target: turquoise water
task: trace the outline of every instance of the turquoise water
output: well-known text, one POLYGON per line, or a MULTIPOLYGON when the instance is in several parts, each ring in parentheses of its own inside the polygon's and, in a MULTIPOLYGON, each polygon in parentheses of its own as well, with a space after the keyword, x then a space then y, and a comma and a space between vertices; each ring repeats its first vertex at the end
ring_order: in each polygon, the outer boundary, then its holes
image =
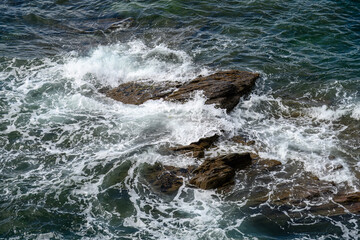
POLYGON ((350 214, 336 217, 315 216, 303 209, 275 209, 270 204, 251 208, 246 205, 246 193, 261 187, 274 190, 289 179, 295 182, 309 174, 333 183, 335 191, 359 191, 360 165, 360 4, 356 1, 267 1, 263 0, 241 1, 131 1, 5 0, 0 3, 0 114, 0 238, 5 239, 358 239, 360 216, 350 214), (240 133, 256 141, 256 146, 245 148, 224 143, 208 155, 236 151, 256 151, 261 157, 276 159, 283 163, 285 175, 275 173, 246 181, 246 172, 239 172, 235 190, 228 196, 186 187, 181 188, 176 196, 165 196, 153 192, 141 175, 147 165, 157 162, 179 166, 194 164, 196 159, 163 154, 162 149, 170 145, 187 144, 223 130, 231 136, 240 133), (205 99, 199 94, 186 104, 151 101, 139 106, 125 105, 107 98, 98 92, 99 88, 136 80, 167 81, 186 81, 200 75, 228 69, 236 69, 258 72, 262 75, 252 94, 241 102, 231 114, 204 104, 205 99), (128 23, 115 30, 108 30, 110 24, 128 18, 128 23), (294 216, 290 212, 301 212, 294 216))

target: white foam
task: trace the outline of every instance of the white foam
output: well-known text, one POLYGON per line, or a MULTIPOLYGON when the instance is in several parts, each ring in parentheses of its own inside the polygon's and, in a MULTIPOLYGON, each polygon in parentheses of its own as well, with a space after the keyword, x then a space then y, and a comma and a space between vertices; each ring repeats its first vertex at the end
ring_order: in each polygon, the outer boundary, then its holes
POLYGON ((197 69, 193 63, 191 58, 186 52, 179 50, 173 50, 162 44, 152 47, 147 46, 141 41, 136 40, 129 42, 97 47, 88 56, 79 57, 75 52, 64 66, 64 75, 75 80, 76 83, 81 85, 84 80, 95 78, 94 80, 104 85, 116 86, 123 82, 143 80, 150 80, 158 82, 165 81, 185 81, 195 77, 197 74, 207 74, 208 72, 205 68, 201 69, 197 69))
POLYGON ((129 193, 136 210, 136 214, 130 217, 125 220, 125 226, 137 227, 141 231, 133 235, 139 237, 141 234, 150 235, 150 238, 171 239, 193 239, 217 237, 226 238, 226 234, 219 224, 222 218, 223 212, 220 208, 225 204, 211 191, 196 190, 190 189, 185 186, 181 187, 178 194, 170 201, 166 201, 150 193, 144 197, 144 191, 141 190, 143 186, 140 183, 139 176, 135 175, 136 170, 140 163, 136 163, 132 168, 130 172, 127 184, 127 188, 130 189, 129 193), (152 206, 154 211, 145 211, 146 206, 152 206))
POLYGON ((355 105, 355 106, 352 112, 351 117, 357 120, 360 120, 360 104, 359 104, 355 105))
POLYGON ((313 107, 308 110, 307 111, 309 115, 313 118, 320 120, 326 120, 333 121, 337 120, 343 116, 349 113, 350 110, 348 109, 340 108, 333 110, 335 109, 331 109, 325 105, 324 105, 320 107, 313 107))
POLYGON ((357 182, 353 172, 349 168, 346 160, 341 158, 334 160, 330 160, 329 157, 333 151, 338 150, 338 134, 344 129, 331 123, 349 112, 346 110, 330 110, 326 106, 309 108, 304 107, 301 111, 310 115, 297 118, 283 117, 284 113, 288 116, 289 108, 282 106, 281 100, 266 96, 258 96, 253 94, 250 99, 243 102, 232 115, 234 116, 234 125, 251 139, 255 140, 257 144, 257 148, 261 157, 280 160, 284 163, 294 160, 302 162, 305 170, 313 173, 321 179, 338 183, 342 183, 346 182, 350 185, 355 187, 357 182), (343 167, 333 171, 331 165, 341 165, 343 167), (269 116, 268 108, 274 115, 269 116))

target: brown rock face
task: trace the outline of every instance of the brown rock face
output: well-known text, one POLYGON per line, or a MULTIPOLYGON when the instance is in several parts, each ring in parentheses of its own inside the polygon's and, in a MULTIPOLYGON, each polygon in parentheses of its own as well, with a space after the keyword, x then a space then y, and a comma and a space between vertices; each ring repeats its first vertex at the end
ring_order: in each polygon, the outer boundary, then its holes
POLYGON ((203 158, 204 156, 204 150, 205 150, 213 146, 215 141, 216 142, 219 138, 219 135, 212 135, 214 136, 203 138, 202 137, 199 141, 191 143, 191 144, 186 146, 182 146, 171 148, 170 149, 170 150, 175 152, 179 152, 183 154, 190 153, 192 153, 192 156, 196 158, 203 158))
POLYGON ((199 77, 182 86, 167 97, 170 100, 185 101, 189 98, 191 93, 195 91, 200 90, 204 92, 204 94, 207 98, 206 104, 214 104, 218 107, 225 109, 229 112, 239 103, 240 97, 250 92, 251 88, 255 85, 255 81, 259 76, 260 74, 243 71, 232 70, 230 71, 226 71, 220 72, 204 77, 199 77))
POLYGON ((250 92, 255 83, 255 81, 259 76, 259 74, 244 71, 233 70, 220 72, 204 77, 199 77, 183 85, 171 83, 160 84, 153 84, 137 82, 132 82, 121 84, 117 88, 101 91, 109 97, 127 104, 133 104, 138 105, 143 103, 148 100, 155 100, 163 98, 164 100, 186 102, 194 91, 202 91, 207 98, 206 104, 214 104, 218 107, 226 109, 228 113, 237 105, 241 97, 250 92))
POLYGON ((106 94, 106 96, 118 101, 122 102, 126 104, 130 104, 139 105, 151 99, 156 100, 164 97, 171 93, 175 87, 169 84, 159 85, 152 85, 143 83, 129 82, 120 85, 116 88, 109 90, 101 91, 106 94))
POLYGON ((237 154, 239 153, 234 153, 215 158, 205 159, 204 163, 199 166, 194 172, 195 176, 190 180, 190 184, 191 184, 203 189, 213 189, 224 186, 232 181, 235 175, 235 169, 242 169, 251 164, 251 158, 249 153, 237 154))
POLYGON ((353 193, 341 194, 335 195, 333 199, 336 203, 340 204, 346 208, 349 212, 356 214, 360 214, 360 192, 355 192, 353 193))

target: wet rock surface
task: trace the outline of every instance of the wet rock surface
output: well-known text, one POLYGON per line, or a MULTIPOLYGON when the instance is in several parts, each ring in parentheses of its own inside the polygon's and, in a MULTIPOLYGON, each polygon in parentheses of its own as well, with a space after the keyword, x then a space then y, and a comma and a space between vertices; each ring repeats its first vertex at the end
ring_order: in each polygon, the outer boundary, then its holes
POLYGON ((262 159, 255 155, 252 155, 253 159, 252 165, 244 172, 240 175, 235 176, 236 181, 240 181, 245 188, 240 188, 231 192, 227 189, 226 199, 230 201, 247 200, 246 206, 259 208, 271 215, 275 215, 278 210, 280 214, 276 217, 285 217, 282 213, 286 210, 288 218, 296 217, 299 212, 295 209, 302 209, 302 214, 306 215, 337 216, 347 214, 360 214, 360 192, 350 193, 350 189, 339 192, 339 187, 335 183, 322 180, 308 172, 300 172, 296 175, 290 170, 289 164, 282 164, 278 161, 269 159, 262 159))
POLYGON ((233 71, 226 71, 220 72, 204 77, 199 77, 182 86, 167 97, 168 100, 186 101, 190 96, 192 92, 201 90, 207 98, 206 104, 214 104, 218 107, 225 109, 229 112, 237 105, 241 97, 249 93, 252 88, 255 84, 255 80, 259 77, 260 74, 243 71, 231 70, 233 71))
POLYGON ((212 135, 214 136, 199 139, 199 141, 191 143, 191 144, 184 146, 182 146, 170 148, 171 151, 176 152, 183 154, 186 154, 191 153, 193 158, 203 158, 204 156, 204 151, 209 148, 215 145, 213 144, 219 139, 219 135, 212 135))
POLYGON ((168 166, 160 164, 161 163, 157 163, 151 166, 147 166, 144 175, 145 179, 150 183, 155 192, 159 192, 167 194, 173 194, 177 192, 180 187, 184 184, 184 178, 188 178, 195 167, 191 166, 184 168, 180 168, 172 166, 168 166))
POLYGON ((237 153, 232 153, 234 154, 230 154, 214 158, 205 159, 203 163, 193 172, 194 176, 189 183, 200 188, 205 189, 213 189, 224 186, 232 181, 235 175, 235 171, 239 169, 243 169, 251 164, 251 158, 249 153, 245 153, 241 154, 237 153))
POLYGON ((340 193, 334 194, 335 190, 334 186, 323 186, 327 183, 321 181, 317 183, 321 186, 302 186, 291 189, 287 188, 280 194, 278 194, 278 198, 270 202, 273 206, 293 208, 293 207, 300 208, 306 208, 309 213, 317 215, 328 216, 337 216, 347 214, 360 214, 360 192, 350 193, 340 193))
POLYGON ((359 214, 360 214, 360 192, 355 192, 353 193, 344 193, 335 195, 333 199, 334 201, 335 202, 346 208, 346 210, 350 212, 350 213, 359 214))
POLYGON ((149 83, 133 82, 130 82, 119 85, 117 88, 111 89, 103 89, 99 92, 105 93, 107 97, 109 97, 115 100, 122 102, 126 104, 130 104, 139 105, 149 100, 157 100, 165 97, 175 90, 176 85, 167 84, 161 85, 153 84, 149 83))
POLYGON ((128 104, 133 104, 138 105, 143 103, 148 100, 155 100, 162 99, 170 101, 177 101, 184 102, 189 100, 195 91, 202 91, 207 99, 205 104, 215 104, 215 106, 225 109, 229 112, 237 105, 241 97, 249 93, 252 88, 255 84, 256 79, 259 78, 259 74, 243 71, 231 70, 229 71, 223 71, 204 77, 201 76, 189 82, 182 85, 178 83, 172 83, 168 82, 164 84, 133 82, 125 83, 120 85, 116 88, 102 91, 107 96, 118 101, 128 104))
POLYGON ((235 136, 230 139, 232 141, 236 143, 239 143, 246 146, 251 146, 255 144, 255 141, 251 140, 247 140, 245 137, 238 135, 239 136, 235 136))

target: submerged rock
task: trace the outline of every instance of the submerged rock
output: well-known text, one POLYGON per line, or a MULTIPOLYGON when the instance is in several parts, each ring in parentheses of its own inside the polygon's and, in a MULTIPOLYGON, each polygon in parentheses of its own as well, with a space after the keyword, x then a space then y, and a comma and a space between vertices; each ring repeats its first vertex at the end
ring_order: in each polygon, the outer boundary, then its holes
MULTIPOLYGON (((102 33, 110 33, 116 31, 127 29, 134 26, 135 22, 134 18, 130 17, 126 18, 112 17, 110 18, 103 18, 95 20, 77 22, 76 25, 66 25, 62 23, 64 22, 58 21, 47 21, 46 24, 51 23, 52 26, 66 31, 67 32, 81 34, 92 34, 101 32, 102 33)), ((30 16, 35 16, 34 14, 30 16)))
POLYGON ((230 140, 236 143, 239 143, 245 146, 251 146, 255 144, 255 141, 251 140, 248 140, 241 136, 235 136, 230 139, 230 140))
POLYGON ((360 214, 360 192, 348 193, 346 190, 341 193, 335 183, 322 180, 310 173, 306 172, 299 173, 299 177, 288 172, 287 165, 282 165, 279 161, 263 159, 254 159, 252 165, 241 175, 236 175, 238 181, 247 188, 240 188, 230 193, 225 197, 229 200, 234 200, 247 199, 246 205, 251 208, 256 207, 263 209, 263 207, 268 208, 269 214, 276 214, 277 211, 286 212, 286 216, 282 214, 276 217, 294 217, 300 212, 290 210, 292 209, 301 209, 304 216, 308 215, 327 216, 337 216, 347 214, 360 214))
POLYGON ((203 158, 204 156, 204 151, 209 148, 215 145, 214 144, 219 138, 219 134, 218 136, 217 134, 210 137, 203 138, 199 139, 199 141, 191 143, 191 144, 186 146, 182 146, 170 148, 171 151, 178 152, 182 154, 192 153, 192 157, 197 158, 203 158))
POLYGON ((355 193, 351 193, 339 194, 335 195, 333 199, 336 203, 340 204, 344 207, 351 213, 356 214, 360 214, 360 192, 353 192, 355 193))
POLYGON ((302 200, 298 202, 292 202, 292 205, 299 207, 306 206, 304 203, 307 199, 312 204, 307 207, 312 214, 326 216, 336 216, 348 214, 360 214, 360 192, 348 193, 338 193, 334 196, 332 191, 326 191, 326 189, 312 189, 304 188, 302 193, 304 196, 302 200))
POLYGON ((106 19, 98 22, 104 23, 106 24, 104 29, 106 30, 104 31, 111 31, 125 29, 131 27, 133 24, 134 26, 134 18, 130 17, 123 19, 111 18, 113 19, 106 19))
POLYGON ((161 192, 167 194, 172 194, 178 191, 178 190, 184 183, 183 179, 189 177, 194 168, 192 165, 186 168, 180 168, 172 166, 163 165, 159 163, 154 164, 156 165, 148 166, 146 169, 144 175, 145 178, 150 184, 155 191, 156 192, 161 192))
POLYGON ((164 84, 133 82, 126 83, 119 85, 117 88, 101 91, 109 97, 127 104, 141 104, 148 100, 153 100, 162 99, 170 101, 178 101, 183 102, 188 101, 192 94, 196 91, 202 91, 207 99, 205 104, 215 104, 215 106, 225 109, 229 112, 237 105, 241 97, 250 92, 250 91, 255 84, 255 80, 259 77, 259 73, 254 73, 243 71, 232 70, 228 71, 223 71, 204 77, 201 76, 185 84, 181 85, 177 83, 172 83, 168 82, 164 84))
POLYGON ((249 153, 238 154, 237 152, 232 154, 224 155, 219 157, 213 158, 205 159, 203 163, 193 172, 195 176, 191 179, 189 183, 197 187, 204 189, 213 189, 221 187, 228 184, 232 182, 235 175, 235 170, 242 169, 250 165, 252 160, 249 153))

